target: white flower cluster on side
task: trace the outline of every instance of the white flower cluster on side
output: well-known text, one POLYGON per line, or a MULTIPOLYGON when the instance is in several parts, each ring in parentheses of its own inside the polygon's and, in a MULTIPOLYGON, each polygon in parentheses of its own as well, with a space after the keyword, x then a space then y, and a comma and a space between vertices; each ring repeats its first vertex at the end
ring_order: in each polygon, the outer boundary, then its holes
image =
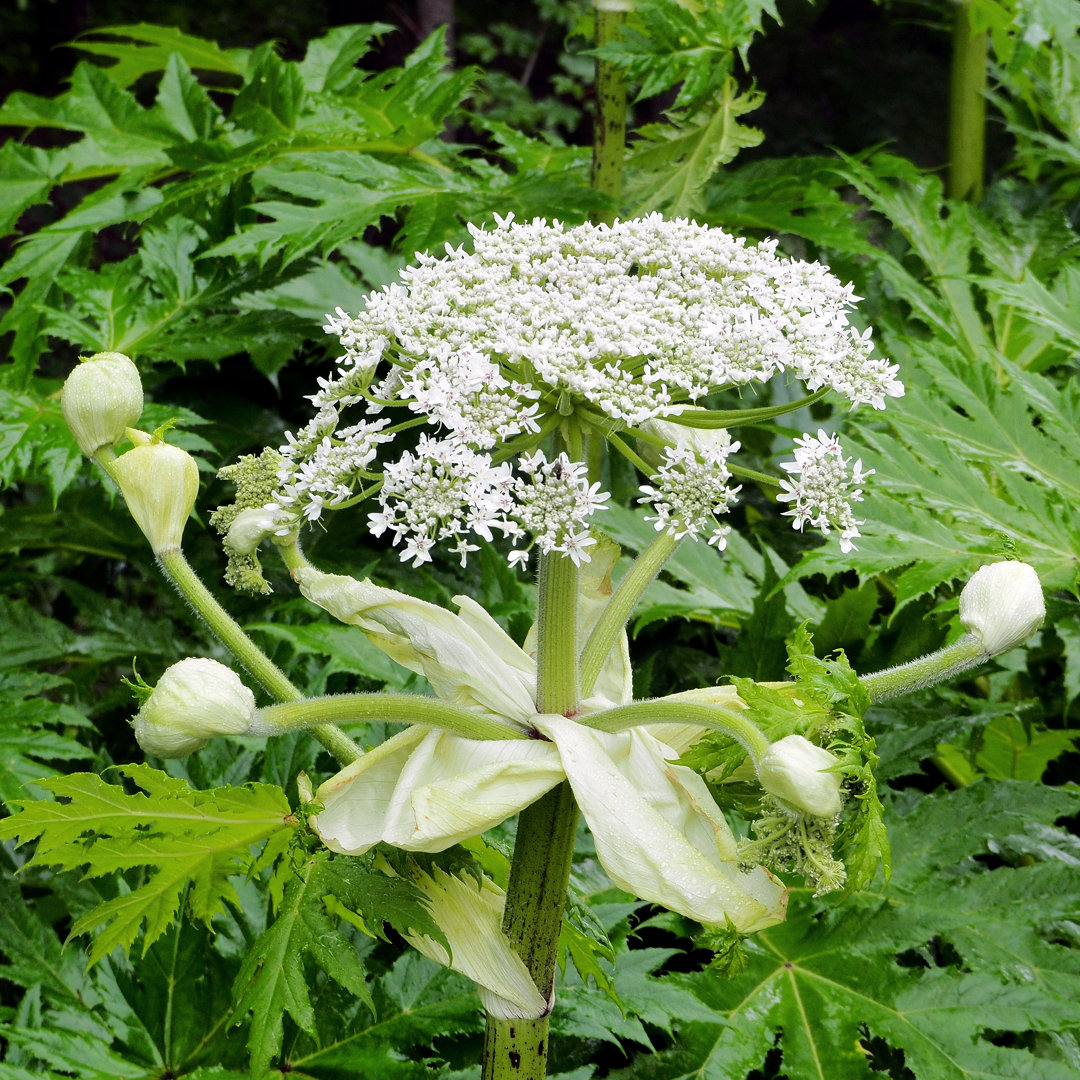
POLYGON ((727 512, 742 486, 729 487, 727 482, 732 476, 726 465, 727 456, 739 450, 740 444, 732 441, 726 430, 717 431, 709 443, 700 445, 697 449, 685 442, 663 448, 664 460, 654 477, 657 485, 641 485, 642 496, 637 502, 649 504, 656 512, 645 519, 655 521, 655 530, 668 532, 677 538, 707 532, 708 543, 723 551, 731 526, 718 524, 716 517, 727 512))
MULTIPOLYGON (((286 444, 276 504, 281 532, 318 519, 324 509, 350 503, 370 484, 382 506, 368 518, 375 533, 390 532, 403 560, 428 561, 433 544, 448 540, 463 560, 475 549, 469 537, 491 538, 495 530, 517 542, 509 560, 522 564, 532 546, 587 561, 589 517, 608 497, 586 482, 579 463, 535 458, 538 441, 567 415, 600 433, 628 429, 630 435, 678 415, 708 394, 788 372, 813 391, 825 386, 874 409, 904 392, 895 365, 871 357, 870 332, 853 328, 847 317, 858 298, 823 266, 778 255, 773 240, 756 245, 686 219, 667 220, 656 214, 638 220, 572 227, 538 219, 526 224, 497 216, 494 228, 471 227, 473 251, 448 246, 444 258, 419 255, 397 282, 369 296, 359 316, 337 309, 324 326, 344 347, 337 368, 312 397, 317 417, 286 444), (426 421, 435 431, 380 465, 380 449, 404 429, 426 421), (339 426, 345 408, 363 403, 369 418, 351 427, 339 426), (372 419, 393 405, 405 411, 405 422, 372 419)), ((735 499, 726 459, 738 444, 699 445, 677 438, 642 492, 659 530, 704 537, 721 548, 728 530, 716 521, 735 499)), ((816 500, 813 476, 800 481, 795 523, 838 527, 845 545, 857 531, 849 508, 816 500)))
POLYGON ((781 468, 796 478, 795 482, 784 478, 780 482, 782 490, 776 500, 794 504, 783 514, 793 517, 793 527, 801 531, 807 522, 827 535, 832 527, 840 530, 840 547, 844 553, 856 548, 852 541, 860 535, 858 527, 863 522, 855 518, 851 506, 864 498, 859 486, 874 470, 863 470, 861 459, 851 464, 851 458, 844 458, 842 448, 837 438, 820 429, 817 436, 806 435, 796 439, 795 461, 781 463, 781 468))

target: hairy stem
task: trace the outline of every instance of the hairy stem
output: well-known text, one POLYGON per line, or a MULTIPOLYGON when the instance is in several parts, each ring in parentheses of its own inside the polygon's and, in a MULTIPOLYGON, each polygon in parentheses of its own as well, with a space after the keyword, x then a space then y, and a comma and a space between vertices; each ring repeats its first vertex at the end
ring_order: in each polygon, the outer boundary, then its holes
POLYGON ((934 653, 921 657, 902 665, 860 677, 860 682, 874 702, 882 701, 928 687, 955 677, 987 661, 990 657, 980 639, 970 634, 934 653))
MULTIPOLYGON (((617 203, 622 194, 625 154, 627 97, 625 83, 622 72, 608 61, 598 58, 596 62, 596 91, 597 109, 595 121, 591 186, 617 203)), ((625 18, 627 5, 617 0, 595 0, 596 30, 595 46, 601 47, 618 39, 625 18)), ((595 215, 597 221, 611 224, 617 215, 613 210, 595 215)))
MULTIPOLYGON (((163 571, 215 634, 260 684, 279 702, 299 701, 303 695, 242 629, 204 585, 178 547, 158 553, 158 561, 163 571)), ((342 764, 348 764, 360 757, 362 752, 358 746, 335 726, 321 725, 312 729, 312 735, 342 764)))
POLYGON ((303 699, 259 709, 249 731, 253 735, 270 735, 298 729, 309 729, 320 725, 375 721, 417 724, 441 729, 469 739, 482 740, 524 739, 528 737, 521 728, 508 722, 430 697, 382 692, 335 695, 303 699))
POLYGON ((950 79, 948 156, 949 163, 946 181, 947 197, 977 202, 982 197, 985 161, 986 93, 987 85, 988 33, 984 30, 975 30, 972 24, 970 0, 960 0, 954 7, 954 21, 952 35, 952 59, 950 79))

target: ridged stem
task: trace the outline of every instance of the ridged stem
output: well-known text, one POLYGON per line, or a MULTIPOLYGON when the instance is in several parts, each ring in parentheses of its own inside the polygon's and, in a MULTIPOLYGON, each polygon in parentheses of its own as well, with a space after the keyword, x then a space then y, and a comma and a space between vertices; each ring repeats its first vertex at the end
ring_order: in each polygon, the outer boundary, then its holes
MULTIPOLYGON (((557 950, 571 867, 578 812, 569 784, 565 781, 520 813, 507 890, 503 929, 543 996, 552 999, 557 950)), ((577 644, 578 598, 578 567, 567 557, 554 551, 541 557, 537 617, 537 712, 575 715, 578 707, 577 644)), ((547 1067, 549 1017, 504 1020, 488 1015, 482 1080, 544 1080, 547 1067)))
POLYGON ((977 202, 982 198, 984 184, 987 70, 989 37, 985 30, 975 30, 972 24, 970 0, 962 0, 954 5, 949 111, 948 166, 946 189, 947 197, 977 202))

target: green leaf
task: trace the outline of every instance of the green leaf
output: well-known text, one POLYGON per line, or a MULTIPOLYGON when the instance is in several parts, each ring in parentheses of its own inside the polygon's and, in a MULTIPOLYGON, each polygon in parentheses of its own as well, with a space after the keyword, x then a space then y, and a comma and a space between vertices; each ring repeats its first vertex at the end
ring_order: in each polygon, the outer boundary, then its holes
POLYGON ((264 1075, 272 1059, 281 1051, 283 1033, 282 1018, 286 1012, 302 1030, 313 1035, 317 1029, 304 966, 308 956, 328 974, 367 1005, 372 1006, 363 966, 352 944, 340 934, 336 920, 328 915, 326 901, 337 880, 327 853, 308 858, 302 866, 294 867, 274 921, 249 951, 234 984, 236 1002, 233 1012, 234 1023, 250 1017, 250 1029, 247 1042, 253 1075, 264 1075))
POLYGON ((1059 920, 1070 920, 1080 879, 1080 862, 1044 843, 1035 857, 989 870, 977 859, 1038 832, 1073 839, 1051 823, 1080 809, 1080 793, 1019 783, 984 781, 954 793, 924 798, 890 822, 897 867, 889 888, 848 898, 842 906, 818 905, 794 895, 787 922, 746 940, 749 969, 730 982, 705 973, 670 977, 715 1011, 716 1022, 684 1024, 674 1047, 615 1076, 622 1080, 724 1080, 770 1066, 800 1080, 870 1080, 884 1064, 880 1054, 897 1051, 910 1075, 937 1080, 1012 1080, 1037 1076, 1042 1080, 1068 1080, 1074 1069, 1029 1052, 1026 1032, 1058 1032, 1080 1024, 1080 950, 1055 929, 1059 920), (775 1044, 783 1063, 765 1064, 775 1044))
POLYGON ((175 56, 188 67, 235 76, 242 74, 248 53, 241 49, 222 50, 214 43, 182 32, 175 28, 141 23, 115 26, 94 33, 94 37, 82 37, 72 47, 100 56, 113 57, 118 63, 100 68, 117 86, 129 87, 147 74, 165 69, 175 56), (128 41, 103 41, 94 39, 103 35, 128 41))
POLYGON ((647 125, 638 130, 629 152, 626 197, 634 206, 630 216, 640 216, 660 209, 670 216, 691 214, 702 209, 704 203, 703 192, 706 184, 720 166, 732 161, 741 150, 759 145, 765 137, 761 131, 741 124, 738 118, 762 106, 764 95, 756 92, 739 93, 736 81, 729 78, 711 99, 698 111, 673 111, 668 114, 669 123, 647 125))
POLYGON ((1012 714, 997 717, 984 727, 976 729, 969 748, 953 744, 939 745, 937 751, 962 783, 970 783, 981 774, 996 779, 1008 778, 1038 782, 1051 762, 1073 747, 1080 738, 1080 730, 1036 730, 1012 714))
POLYGON ((38 846, 29 864, 84 870, 87 877, 100 877, 131 868, 147 868, 152 874, 129 892, 106 901, 79 918, 71 929, 74 934, 97 931, 89 956, 92 964, 119 946, 127 952, 142 928, 144 953, 171 923, 185 894, 190 916, 208 923, 226 901, 236 899, 229 876, 246 872, 256 863, 251 847, 266 842, 261 859, 273 859, 292 835, 290 810, 282 790, 265 784, 202 792, 145 765, 127 765, 117 769, 142 789, 133 795, 93 774, 76 774, 39 781, 39 786, 65 801, 40 801, 21 804, 21 812, 0 823, 0 838, 16 838, 21 844, 36 838, 38 846))

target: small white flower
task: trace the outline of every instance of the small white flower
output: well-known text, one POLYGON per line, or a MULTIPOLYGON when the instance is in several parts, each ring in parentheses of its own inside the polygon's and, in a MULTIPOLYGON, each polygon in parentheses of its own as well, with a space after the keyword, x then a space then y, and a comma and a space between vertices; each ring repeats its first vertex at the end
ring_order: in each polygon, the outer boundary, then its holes
POLYGON ((852 540, 860 535, 857 526, 863 523, 854 517, 851 506, 863 499, 861 484, 875 470, 864 470, 860 459, 851 466, 851 458, 844 458, 841 444, 837 438, 820 429, 817 436, 806 435, 796 439, 795 461, 781 463, 781 468, 796 477, 795 481, 780 479, 781 492, 776 500, 795 504, 783 514, 793 517, 793 527, 799 531, 807 523, 828 535, 832 527, 840 530, 840 547, 845 553, 855 548, 852 540))
POLYGON ((959 601, 960 620, 965 629, 979 637, 989 656, 995 656, 1019 646, 1039 628, 1046 614, 1042 590, 1036 571, 1030 565, 1016 561, 1005 561, 982 566, 972 577, 961 593, 959 601))

